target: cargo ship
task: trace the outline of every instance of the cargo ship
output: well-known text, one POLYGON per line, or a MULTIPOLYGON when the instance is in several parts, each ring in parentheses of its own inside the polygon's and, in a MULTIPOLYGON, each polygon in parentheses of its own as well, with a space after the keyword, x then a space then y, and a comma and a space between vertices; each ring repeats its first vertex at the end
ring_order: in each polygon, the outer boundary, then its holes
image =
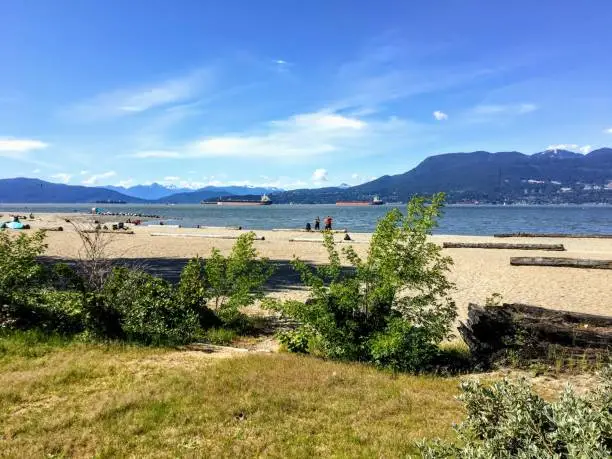
POLYGON ((211 205, 234 206, 254 206, 271 205, 273 202, 268 196, 264 194, 259 201, 239 199, 233 199, 229 198, 225 200, 220 199, 216 202, 212 201, 202 201, 201 204, 206 205, 211 205))
POLYGON ((359 200, 351 201, 337 201, 336 204, 338 206, 370 206, 383 205, 384 201, 379 198, 378 196, 374 196, 374 198, 370 201, 357 201, 359 200))

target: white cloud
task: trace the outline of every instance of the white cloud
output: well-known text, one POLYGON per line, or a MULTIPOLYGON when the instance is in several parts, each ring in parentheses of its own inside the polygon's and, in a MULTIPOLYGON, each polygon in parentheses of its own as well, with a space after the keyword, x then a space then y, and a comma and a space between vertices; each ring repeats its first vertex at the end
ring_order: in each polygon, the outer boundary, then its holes
POLYGON ((58 181, 62 183, 66 183, 69 182, 72 176, 72 175, 65 173, 58 173, 50 176, 53 179, 58 181))
POLYGON ((180 177, 176 176, 166 176, 165 178, 164 176, 164 181, 169 182, 175 182, 180 180, 180 177))
POLYGON ((264 125, 263 131, 240 134, 230 134, 203 138, 195 141, 186 146, 181 152, 161 150, 145 151, 136 152, 133 156, 140 158, 168 158, 225 157, 274 158, 305 157, 330 153, 339 149, 342 144, 360 137, 368 130, 369 125, 364 121, 354 117, 343 116, 335 113, 327 112, 316 112, 295 115, 283 120, 272 121, 264 125))
POLYGON ((608 128, 610 129, 607 129, 603 132, 610 133, 612 134, 612 128, 608 128))
POLYGON ((41 172, 41 171, 40 169, 36 169, 32 171, 32 173, 37 174, 41 172))
POLYGON ((90 177, 81 182, 85 185, 95 185, 99 184, 100 181, 106 179, 116 176, 116 172, 114 171, 109 171, 104 173, 91 175, 90 177))
POLYGON ((556 150, 564 150, 586 154, 593 150, 593 148, 591 145, 587 145, 581 146, 577 144, 555 144, 547 146, 547 151, 556 150))
POLYGON ((26 153, 30 151, 38 150, 47 148, 49 145, 46 143, 38 140, 28 139, 6 138, 0 138, 0 156, 4 153, 26 153))
POLYGON ((314 171, 312 175, 311 180, 316 183, 327 182, 328 180, 328 173, 326 169, 320 168, 314 171))
POLYGON ((276 60, 275 59, 275 63, 279 65, 286 65, 287 63, 287 61, 280 59, 276 60))
POLYGON ((441 111, 434 111, 433 114, 434 118, 439 121, 446 120, 448 119, 448 115, 445 113, 441 111))
POLYGON ((163 81, 153 84, 118 90, 100 94, 90 99, 76 104, 64 110, 64 114, 78 121, 122 116, 141 113, 151 109, 167 106, 191 100, 197 97, 212 81, 212 72, 208 70, 198 70, 187 75, 180 77, 163 81))
POLYGON ((81 170, 80 173, 80 175, 85 175, 89 174, 89 171, 87 170, 81 170))

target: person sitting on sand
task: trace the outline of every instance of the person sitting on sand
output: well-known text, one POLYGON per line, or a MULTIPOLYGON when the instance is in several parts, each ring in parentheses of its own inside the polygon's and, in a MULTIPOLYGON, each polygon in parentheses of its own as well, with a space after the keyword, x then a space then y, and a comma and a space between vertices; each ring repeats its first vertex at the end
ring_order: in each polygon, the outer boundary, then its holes
POLYGON ((320 229, 320 220, 319 216, 317 216, 314 223, 314 229, 315 231, 319 231, 320 229))
POLYGON ((308 222, 307 221, 305 230, 308 232, 312 231, 311 230, 311 224, 308 222))

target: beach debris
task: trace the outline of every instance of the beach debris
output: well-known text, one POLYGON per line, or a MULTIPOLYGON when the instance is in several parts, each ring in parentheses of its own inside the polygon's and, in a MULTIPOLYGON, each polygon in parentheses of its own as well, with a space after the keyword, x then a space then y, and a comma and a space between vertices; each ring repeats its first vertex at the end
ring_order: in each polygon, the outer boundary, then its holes
POLYGON ((474 357, 480 362, 489 363, 507 355, 507 351, 517 352, 525 359, 550 359, 560 355, 593 358, 600 354, 606 355, 612 347, 612 317, 564 311, 521 304, 508 304, 484 306, 469 303, 467 320, 460 323, 459 331, 474 357))
POLYGON ((612 234, 580 234, 558 233, 534 233, 519 232, 515 233, 506 233, 494 234, 494 237, 501 238, 519 237, 532 238, 584 238, 607 239, 612 239, 612 234))
MULTIPOLYGON (((151 233, 150 236, 159 236, 176 237, 199 238, 222 239, 230 239, 234 240, 239 238, 239 236, 226 235, 212 234, 207 234, 185 233, 151 233)), ((265 240, 265 236, 255 236, 254 240, 261 241, 265 240)))
POLYGON ((612 269, 612 260, 588 259, 568 258, 546 257, 511 257, 510 264, 514 266, 537 266, 560 267, 595 269, 612 269))
POLYGON ((540 244, 518 243, 472 243, 450 242, 443 242, 443 248, 465 248, 488 249, 504 249, 527 250, 561 251, 565 250, 563 244, 540 244))
POLYGON ((59 226, 57 227, 41 228, 42 231, 49 231, 56 232, 60 232, 64 230, 63 227, 59 226))

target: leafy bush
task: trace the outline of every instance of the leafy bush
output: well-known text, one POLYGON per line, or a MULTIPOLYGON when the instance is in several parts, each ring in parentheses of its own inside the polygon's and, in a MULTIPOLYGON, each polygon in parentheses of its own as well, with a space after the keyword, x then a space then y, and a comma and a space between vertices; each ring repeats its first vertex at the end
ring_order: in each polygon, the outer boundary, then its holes
POLYGON ((463 401, 467 412, 467 419, 455 428, 458 436, 457 445, 438 441, 428 444, 421 444, 423 456, 430 459, 451 458, 473 459, 504 458, 609 458, 612 454, 612 372, 609 368, 604 374, 604 381, 600 387, 584 397, 578 396, 569 386, 557 401, 549 402, 539 396, 523 381, 517 383, 505 380, 486 387, 476 381, 464 381, 461 386, 463 394, 458 398, 463 401))
POLYGON ((40 231, 30 235, 23 233, 14 238, 6 232, 0 230, 0 304, 22 303, 32 289, 39 288, 45 279, 45 268, 37 261, 37 257, 43 254, 46 248, 44 241, 45 233, 40 231))
POLYGON ((205 261, 204 268, 199 270, 199 283, 195 278, 196 267, 189 267, 193 274, 189 274, 189 288, 196 288, 198 298, 207 298, 207 305, 227 327, 243 328, 247 323, 241 309, 252 304, 258 299, 263 298, 263 286, 273 272, 273 267, 269 264, 267 259, 260 259, 254 246, 255 234, 251 232, 239 236, 229 256, 225 257, 217 249, 213 249, 210 258, 205 261))
POLYGON ((443 194, 437 194, 428 200, 422 197, 413 198, 408 205, 406 216, 396 209, 389 212, 378 224, 366 259, 362 260, 350 246, 343 251, 353 267, 351 271, 342 268, 340 255, 329 232, 323 236, 330 264, 313 269, 297 259, 292 263, 311 292, 310 298, 305 304, 297 302, 268 302, 268 307, 277 310, 303 324, 297 330, 285 333, 280 339, 290 350, 303 351, 337 359, 369 361, 397 370, 416 370, 437 353, 437 345, 450 335, 456 314, 455 303, 447 296, 454 286, 445 277, 453 260, 442 255, 440 247, 426 240, 441 213, 444 198, 443 194))
POLYGON ((198 315, 190 306, 181 303, 172 285, 166 281, 141 271, 124 268, 115 268, 106 282, 102 291, 102 297, 107 310, 116 311, 121 330, 125 338, 149 344, 178 343, 190 341, 199 333, 198 315))

